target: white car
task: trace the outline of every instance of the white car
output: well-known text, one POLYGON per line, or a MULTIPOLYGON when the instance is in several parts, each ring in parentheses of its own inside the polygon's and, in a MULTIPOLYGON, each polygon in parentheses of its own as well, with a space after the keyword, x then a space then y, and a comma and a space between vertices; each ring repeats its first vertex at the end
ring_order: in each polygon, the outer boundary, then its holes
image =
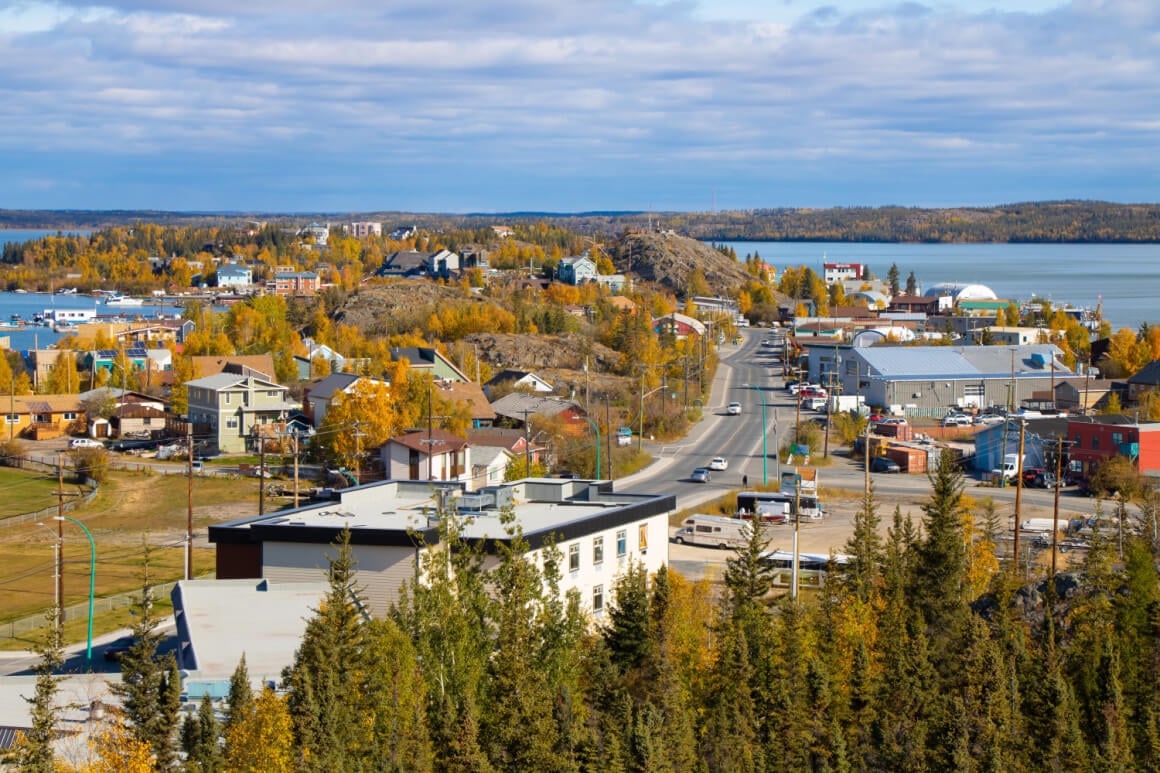
POLYGON ((708 468, 713 471, 723 471, 728 469, 728 461, 723 457, 715 457, 708 463, 708 468))
POLYGON ((942 420, 941 425, 944 427, 954 426, 967 427, 971 426, 972 422, 972 418, 970 416, 963 414, 947 414, 942 420))
POLYGON ((727 407, 727 415, 741 415, 742 411, 742 405, 738 402, 730 402, 727 407))
POLYGON ((95 440, 88 438, 74 438, 69 441, 69 449, 86 448, 103 448, 103 444, 95 440))

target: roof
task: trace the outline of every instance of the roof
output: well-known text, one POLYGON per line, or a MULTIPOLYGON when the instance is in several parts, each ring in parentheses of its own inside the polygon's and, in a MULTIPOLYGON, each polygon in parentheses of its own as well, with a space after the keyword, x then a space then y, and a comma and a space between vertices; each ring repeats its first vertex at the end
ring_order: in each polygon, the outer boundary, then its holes
POLYGON ((394 272, 415 270, 426 266, 430 257, 437 253, 431 252, 423 252, 411 250, 393 252, 385 258, 378 272, 394 272))
POLYGON ((308 391, 310 397, 330 401, 336 392, 344 391, 361 378, 359 374, 340 372, 331 374, 320 380, 310 387, 308 391))
POLYGON ((243 276, 252 274, 252 268, 244 265, 233 263, 221 266, 217 269, 216 273, 219 277, 224 275, 243 276))
POLYGON ((264 385, 263 388, 286 389, 272 381, 255 376, 247 376, 231 373, 219 373, 214 375, 196 379, 186 382, 186 386, 212 390, 222 390, 244 383, 249 379, 264 385))
POLYGON ((478 383, 467 380, 467 382, 444 382, 437 385, 436 389, 443 398, 451 400, 455 404, 466 403, 470 411, 471 419, 476 420, 494 420, 496 415, 478 383))
POLYGON ((313 272, 282 272, 275 274, 275 279, 289 279, 293 278, 310 279, 317 279, 319 275, 313 272))
POLYGON ((513 454, 505 448, 493 446, 473 447, 472 452, 472 466, 488 467, 501 457, 505 457, 509 460, 513 458, 513 454))
POLYGON ((928 297, 951 296, 956 300, 994 300, 998 297, 989 287, 979 284, 945 282, 933 285, 923 293, 928 297))
POLYGON ((653 320, 654 327, 661 323, 668 321, 677 324, 681 324, 689 327, 701 335, 705 334, 706 329, 705 325, 701 321, 677 312, 659 317, 653 320))
POLYGON ((1153 360, 1136 373, 1126 380, 1130 384, 1147 385, 1160 385, 1160 360, 1153 360))
MULTIPOLYGON (((853 349, 881 378, 904 380, 909 379, 1011 377, 1013 364, 1015 377, 1030 377, 1049 376, 1052 372, 1049 364, 1038 366, 1032 356, 1036 354, 1044 356, 1049 362, 1062 352, 1052 344, 947 347, 943 346, 877 346, 853 349), (1016 355, 1012 363, 1012 351, 1016 355)), ((1059 377, 1075 376, 1056 360, 1055 374, 1059 377)))
POLYGON ((467 440, 447 431, 440 429, 432 429, 412 432, 405 435, 391 438, 387 443, 394 443, 419 452, 423 454, 435 456, 459 450, 469 445, 467 440))
POLYGON ((406 357, 412 369, 419 368, 433 368, 438 359, 458 374, 465 381, 469 381, 468 377, 452 362, 432 347, 394 347, 389 350, 393 361, 398 361, 406 357))
POLYGON ((243 371, 247 369, 255 375, 259 375, 268 379, 273 379, 276 371, 273 356, 269 354, 258 355, 239 355, 226 357, 207 355, 190 357, 197 376, 208 376, 223 372, 230 365, 239 366, 243 371))
POLYGON ((469 430, 467 434, 468 440, 473 448, 473 454, 477 454, 480 447, 498 447, 512 451, 525 437, 524 429, 489 427, 469 430))
POLYGON ((85 409, 79 395, 63 394, 65 395, 22 395, 10 398, 13 410, 18 414, 27 413, 44 413, 83 412, 85 409))
POLYGON ((538 395, 519 392, 512 392, 496 401, 491 406, 497 415, 522 421, 529 415, 552 417, 570 409, 583 413, 579 405, 572 401, 564 400, 538 395))

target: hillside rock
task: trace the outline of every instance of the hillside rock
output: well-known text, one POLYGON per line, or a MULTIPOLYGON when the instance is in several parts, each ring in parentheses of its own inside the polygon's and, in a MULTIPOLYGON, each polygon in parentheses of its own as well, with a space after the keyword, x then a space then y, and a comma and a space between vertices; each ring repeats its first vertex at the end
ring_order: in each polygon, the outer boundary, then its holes
POLYGON ((456 303, 491 303, 479 297, 466 298, 461 288, 423 280, 398 280, 379 285, 365 286, 352 296, 332 315, 335 321, 358 327, 365 335, 377 335, 388 334, 423 326, 432 312, 438 309, 440 304, 452 301, 456 303))
POLYGON ((564 371, 583 369, 587 352, 590 370, 604 372, 619 366, 621 357, 618 352, 578 334, 568 334, 560 336, 536 334, 474 334, 464 337, 463 342, 475 349, 477 356, 495 370, 510 369, 539 371, 548 369, 564 371))
POLYGON ((742 264, 702 242, 670 233, 640 233, 628 232, 608 246, 613 250, 615 266, 618 272, 629 273, 644 281, 657 283, 682 296, 686 293, 690 273, 699 268, 711 292, 716 295, 735 297, 739 289, 751 278, 742 264))

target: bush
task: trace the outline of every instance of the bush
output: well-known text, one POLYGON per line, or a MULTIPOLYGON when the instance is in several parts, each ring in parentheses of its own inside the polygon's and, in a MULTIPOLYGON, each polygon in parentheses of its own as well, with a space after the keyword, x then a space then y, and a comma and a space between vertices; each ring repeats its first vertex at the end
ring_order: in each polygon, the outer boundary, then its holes
POLYGON ((1131 499, 1139 494, 1141 490, 1139 475, 1133 462, 1124 456, 1113 456, 1100 463, 1089 481, 1089 486, 1092 492, 1099 496, 1106 496, 1119 492, 1125 499, 1131 499))
POLYGON ((0 441, 0 465, 12 467, 18 467, 22 466, 22 459, 25 452, 25 448, 24 444, 21 440, 13 438, 9 440, 0 441))
POLYGON ((70 452, 77 478, 88 478, 101 483, 106 479, 109 468, 109 455, 105 448, 76 448, 70 452))

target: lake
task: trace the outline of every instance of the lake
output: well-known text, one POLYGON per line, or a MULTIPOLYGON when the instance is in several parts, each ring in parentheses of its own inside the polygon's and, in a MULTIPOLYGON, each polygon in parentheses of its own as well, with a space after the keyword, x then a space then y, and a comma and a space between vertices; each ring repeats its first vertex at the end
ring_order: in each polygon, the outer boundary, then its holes
POLYGON ((0 229, 0 250, 5 244, 13 242, 22 242, 36 240, 51 235, 55 235, 59 233, 67 234, 77 234, 88 235, 92 231, 83 229, 59 231, 55 229, 21 230, 15 229, 0 229))
MULTIPOLYGON (((126 317, 152 318, 161 315, 171 316, 182 313, 182 307, 146 302, 144 306, 129 308, 106 307, 98 303, 98 299, 87 295, 52 295, 45 293, 22 293, 0 292, 0 325, 7 325, 12 314, 19 314, 26 322, 31 320, 34 314, 49 309, 72 310, 95 310, 104 318, 111 318, 123 312, 126 317)), ((0 336, 9 336, 11 349, 25 350, 37 347, 44 348, 54 343, 65 335, 56 333, 49 327, 29 325, 17 330, 0 331, 0 336)))
POLYGON ((1082 244, 914 244, 826 242, 737 242, 722 242, 732 247, 741 259, 757 251, 763 260, 779 268, 789 265, 808 265, 821 275, 823 262, 850 262, 866 264, 875 276, 884 280, 892 263, 897 264, 903 284, 912 270, 922 289, 941 282, 978 283, 990 287, 999 297, 1025 301, 1033 296, 1093 309, 1102 300, 1103 317, 1115 327, 1138 328, 1143 322, 1160 322, 1160 245, 1082 244))

